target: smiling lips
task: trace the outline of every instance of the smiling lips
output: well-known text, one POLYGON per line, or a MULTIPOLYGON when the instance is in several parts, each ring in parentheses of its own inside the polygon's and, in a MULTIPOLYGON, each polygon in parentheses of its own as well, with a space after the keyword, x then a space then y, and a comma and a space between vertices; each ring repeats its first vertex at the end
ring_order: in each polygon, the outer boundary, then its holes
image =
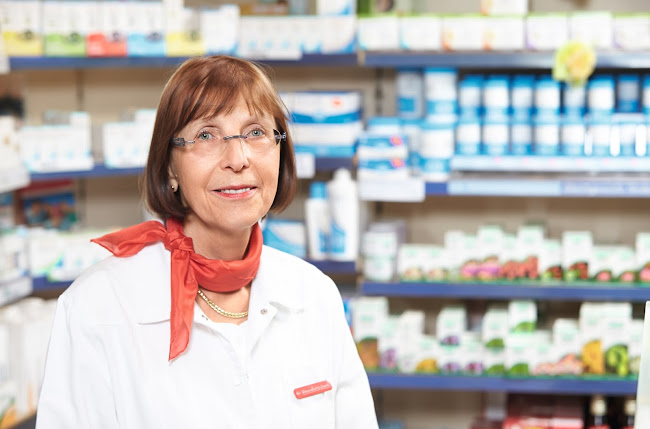
POLYGON ((252 194, 257 188, 252 186, 243 185, 241 186, 233 186, 225 188, 217 189, 215 192, 219 195, 224 197, 229 198, 235 199, 244 198, 252 194))

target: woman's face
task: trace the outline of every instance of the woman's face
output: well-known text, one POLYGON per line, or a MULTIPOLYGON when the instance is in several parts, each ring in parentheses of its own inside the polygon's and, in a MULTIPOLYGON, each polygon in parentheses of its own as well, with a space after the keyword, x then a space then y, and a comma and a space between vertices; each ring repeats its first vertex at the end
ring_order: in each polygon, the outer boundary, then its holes
POLYGON ((185 220, 185 230, 195 236, 204 232, 238 233, 249 228, 268 212, 275 198, 278 183, 280 160, 280 144, 275 144, 273 133, 276 124, 270 115, 257 116, 249 111, 241 98, 230 112, 210 118, 198 119, 186 125, 177 136, 193 143, 173 148, 169 171, 171 180, 177 181, 184 203, 192 210, 185 220), (246 140, 237 137, 225 140, 223 136, 246 135, 246 140), (263 136, 274 141, 270 144, 262 145, 263 136))

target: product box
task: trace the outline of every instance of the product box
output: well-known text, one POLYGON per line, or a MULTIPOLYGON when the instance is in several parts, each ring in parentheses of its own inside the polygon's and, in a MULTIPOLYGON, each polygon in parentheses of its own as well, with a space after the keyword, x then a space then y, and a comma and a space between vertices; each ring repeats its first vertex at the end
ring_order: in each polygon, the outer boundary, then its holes
POLYGON ((535 345, 536 336, 534 332, 511 332, 506 339, 506 357, 505 368, 507 376, 518 377, 525 377, 529 375, 536 358, 537 351, 535 345))
POLYGON ((525 21, 523 17, 509 16, 493 16, 484 19, 483 49, 488 51, 495 50, 522 50, 525 46, 525 29, 524 25, 525 21))
POLYGON ((466 331, 462 333, 460 346, 461 366, 461 372, 472 375, 481 375, 484 371, 484 364, 483 360, 484 350, 483 344, 481 340, 481 335, 477 332, 466 331))
POLYGON ((7 56, 43 56, 42 21, 42 1, 30 0, 6 0, 0 2, 0 29, 2 32, 4 50, 7 56))
POLYGON ((461 347, 457 345, 447 345, 441 344, 438 348, 438 366, 441 374, 459 374, 462 372, 464 356, 463 356, 461 347))
POLYGON ((577 319, 558 318, 553 322, 552 329, 552 343, 554 351, 554 375, 581 375, 583 365, 580 357, 581 353, 581 340, 579 323, 577 319))
POLYGON ((237 54, 239 57, 258 59, 272 59, 295 60, 300 59, 302 55, 302 42, 299 34, 295 33, 294 17, 272 16, 241 16, 239 27, 247 29, 239 33, 238 49, 237 54))
POLYGON ((306 231, 304 222, 295 220, 277 219, 267 219, 264 225, 263 233, 264 239, 264 243, 269 246, 301 258, 307 258, 306 245, 306 231))
POLYGON ((400 32, 399 19, 397 15, 389 15, 384 14, 375 16, 361 16, 358 20, 358 46, 361 51, 396 50, 400 48, 400 32))
MULTIPOLYGON (((461 276, 460 272, 464 262, 464 255, 463 251, 464 247, 464 242, 465 232, 458 230, 449 230, 445 232, 444 239, 444 246, 448 257, 449 269, 449 279, 459 279, 461 276)), ((649 252, 649 263, 650 261, 650 250, 649 252)), ((649 245, 650 247, 650 240, 649 245)))
POLYGON ((395 134, 389 135, 370 132, 365 132, 359 138, 357 146, 357 155, 359 159, 370 160, 392 159, 396 158, 406 160, 409 154, 407 140, 407 136, 399 134, 395 134))
POLYGON ((88 33, 88 23, 91 22, 91 16, 95 11, 92 3, 88 2, 62 1, 44 1, 42 6, 43 22, 44 52, 45 56, 53 56, 74 57, 86 55, 86 37, 88 33))
POLYGON ((531 375, 536 376, 551 376, 555 375, 554 352, 554 348, 551 339, 551 331, 540 330, 535 332, 534 333, 534 346, 535 354, 531 362, 529 369, 531 375))
POLYGON ((650 14, 646 13, 635 13, 633 14, 614 14, 613 19, 613 29, 614 47, 618 49, 629 50, 643 50, 650 49, 650 14))
POLYGON ((59 243, 59 253, 54 263, 47 268, 46 277, 51 281, 71 281, 78 277, 84 270, 110 255, 110 252, 101 246, 95 244, 90 241, 93 238, 101 236, 110 231, 85 230, 77 232, 60 232, 58 237, 59 243))
POLYGON ((20 227, 13 229, 0 231, 0 284, 6 282, 18 279, 27 275, 29 269, 27 255, 27 229, 20 227))
POLYGON ((483 344, 486 349, 503 349, 505 346, 505 340, 509 332, 508 315, 508 309, 502 306, 490 306, 484 314, 482 325, 482 338, 483 344))
POLYGON ((418 15, 416 16, 405 16, 399 17, 399 44, 401 49, 413 51, 436 51, 441 49, 442 20, 440 16, 434 15, 418 15))
POLYGON ((638 375, 640 370, 643 340, 643 319, 633 319, 630 324, 629 345, 628 349, 629 359, 629 371, 631 375, 638 375))
POLYGON ((473 235, 468 235, 466 234, 462 236, 460 251, 460 279, 469 281, 477 279, 478 274, 481 267, 480 256, 477 237, 473 235))
POLYGON ((364 262, 363 267, 364 277, 372 281, 388 281, 392 280, 395 273, 398 250, 400 243, 397 230, 374 230, 370 229, 363 234, 362 239, 362 253, 364 257, 364 262))
POLYGON ((149 56, 165 56, 166 53, 164 31, 164 12, 162 2, 142 0, 130 2, 123 6, 129 8, 128 22, 127 49, 128 56, 146 57, 149 56))
POLYGON ((467 313, 465 307, 458 305, 447 305, 442 308, 439 313, 436 320, 436 335, 441 345, 452 346, 456 346, 460 345, 462 333, 466 331, 467 325, 467 313))
POLYGON ((450 123, 431 122, 427 121, 421 123, 420 143, 418 151, 419 167, 419 172, 423 179, 431 182, 446 181, 450 174, 450 162, 454 152, 454 142, 455 136, 454 129, 454 125, 450 123))
POLYGON ((569 36, 572 40, 576 40, 584 42, 592 46, 597 49, 612 49, 613 34, 612 13, 604 11, 598 11, 596 12, 574 12, 569 17, 569 36))
POLYGON ((483 353, 483 363, 485 370, 485 375, 489 375, 500 376, 505 375, 506 352, 506 348, 498 349, 488 348, 484 348, 483 353))
POLYGON ((540 51, 557 49, 566 43, 569 39, 569 24, 567 14, 551 13, 531 13, 526 18, 526 48, 540 51))
POLYGON ((538 279, 540 274, 539 261, 544 246, 545 228, 543 225, 533 224, 528 225, 523 225, 518 228, 517 235, 517 241, 516 245, 520 260, 519 278, 529 280, 534 280, 538 279))
POLYGON ((605 303, 605 310, 602 335, 602 348, 604 352, 605 373, 625 377, 629 374, 629 354, 628 349, 630 337, 630 328, 632 320, 632 307, 631 303, 605 303))
POLYGON ((238 6, 230 4, 231 5, 223 5, 214 9, 200 9, 200 29, 205 49, 205 53, 209 55, 216 54, 232 54, 236 51, 239 38, 240 24, 240 10, 238 6))
POLYGON ((424 335, 425 315, 423 311, 410 310, 406 310, 399 316, 398 335, 399 341, 397 351, 398 368, 400 372, 407 373, 412 373, 417 371, 430 372, 437 372, 437 340, 433 337, 424 335))
POLYGON ((461 15, 447 15, 442 18, 442 48, 447 51, 481 50, 483 47, 483 43, 485 19, 479 15, 467 14, 461 15))
POLYGON ((563 279, 562 256, 562 246, 559 240, 543 240, 542 249, 540 254, 538 263, 539 277, 542 281, 550 281, 561 280, 563 279))
POLYGON ((446 249, 440 246, 434 245, 427 245, 405 244, 400 247, 398 258, 398 274, 401 281, 425 281, 429 282, 444 281, 448 276, 449 266, 448 255, 446 249))
POLYGON ((591 231, 565 231, 562 235, 562 265, 565 281, 587 280, 589 277, 589 260, 590 262, 593 246, 593 237, 591 231))
POLYGON ((176 11, 174 7, 172 11, 166 10, 165 17, 165 37, 166 55, 169 57, 199 56, 205 54, 205 45, 202 37, 200 13, 199 9, 189 8, 180 8, 176 11))
POLYGON ((528 14, 529 10, 528 4, 529 0, 480 0, 480 10, 483 15, 517 15, 522 16, 528 14))
POLYGON ((123 57, 127 55, 127 37, 129 29, 128 24, 129 18, 128 14, 129 6, 120 1, 110 0, 96 4, 96 13, 89 17, 92 19, 86 41, 86 48, 87 56, 92 57, 123 57))
POLYGON ((352 305, 353 319, 352 325, 353 333, 359 354, 365 368, 370 369, 378 369, 380 362, 380 358, 378 350, 378 340, 388 317, 388 301, 386 297, 359 297, 354 300, 352 305))
POLYGON ((498 277, 504 279, 512 281, 524 276, 520 269, 524 267, 520 263, 517 245, 517 237, 513 234, 503 234, 503 242, 499 258, 500 262, 500 265, 498 277))
POLYGON ((498 278, 500 263, 499 257, 503 248, 504 233, 502 227, 495 225, 480 226, 477 232, 477 244, 479 253, 478 258, 480 262, 480 266, 477 278, 484 281, 492 281, 498 278))
POLYGON ((389 315, 384 322, 378 340, 379 367, 383 370, 388 371, 397 371, 397 361, 399 342, 398 331, 399 323, 399 316, 389 315))
POLYGON ((638 270, 638 280, 643 283, 650 283, 650 233, 644 232, 639 232, 636 236, 636 265, 638 270))
POLYGON ((510 333, 530 333, 535 331, 537 323, 537 307, 535 302, 531 300, 513 300, 508 303, 508 325, 510 333))
POLYGON ((357 21, 356 16, 348 15, 342 16, 325 16, 320 18, 321 25, 319 28, 323 28, 321 54, 336 54, 355 53, 357 44, 356 40, 357 34, 357 21))
POLYGON ((581 304, 579 320, 581 343, 582 344, 581 357, 584 373, 601 375, 605 373, 605 364, 603 346, 603 333, 605 325, 604 317, 606 308, 604 303, 595 303, 585 302, 581 304))
POLYGON ((316 0, 316 11, 317 15, 355 15, 357 8, 357 2, 354 0, 316 0))

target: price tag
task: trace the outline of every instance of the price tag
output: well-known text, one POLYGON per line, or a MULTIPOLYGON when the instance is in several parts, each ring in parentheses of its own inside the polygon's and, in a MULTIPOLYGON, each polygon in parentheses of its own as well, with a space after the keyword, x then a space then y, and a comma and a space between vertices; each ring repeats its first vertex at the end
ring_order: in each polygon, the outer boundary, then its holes
POLYGON ((297 177, 301 179, 307 179, 315 177, 315 156, 310 153, 296 153, 295 156, 296 165, 297 177))
POLYGON ((359 182, 359 196, 361 200, 366 201, 401 202, 422 202, 425 198, 425 183, 422 179, 416 178, 408 178, 406 179, 381 179, 363 180, 359 182))

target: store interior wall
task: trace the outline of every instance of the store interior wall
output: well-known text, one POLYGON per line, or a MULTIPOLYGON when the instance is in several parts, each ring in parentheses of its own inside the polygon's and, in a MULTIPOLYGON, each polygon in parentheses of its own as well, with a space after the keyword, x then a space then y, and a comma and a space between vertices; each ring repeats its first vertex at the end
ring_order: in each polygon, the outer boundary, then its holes
MULTIPOLYGON (((481 224, 497 223, 513 233, 519 225, 531 221, 544 221, 548 227, 548 236, 558 238, 563 230, 591 230, 598 244, 617 243, 632 245, 636 231, 650 231, 648 219, 650 201, 640 199, 510 198, 430 197, 423 203, 396 204, 392 203, 371 204, 370 208, 375 219, 404 219, 408 225, 408 241, 412 243, 442 243, 444 231, 458 228, 472 233, 481 224)), ((40 124, 46 109, 89 110, 95 128, 108 121, 118 121, 125 110, 137 108, 155 108, 165 83, 174 70, 170 68, 55 70, 16 72, 23 86, 27 124, 40 124)), ((364 116, 395 114, 395 71, 352 67, 278 67, 273 70, 273 79, 280 91, 305 90, 361 90, 364 95, 364 116)), ((465 429, 479 412, 482 401, 481 393, 420 391, 386 391, 376 398, 379 408, 385 416, 404 419, 408 428, 465 429)), ((139 191, 139 179, 135 177, 80 179, 76 184, 81 219, 85 227, 126 226, 143 221, 143 206, 139 191)), ((647 10, 647 0, 605 1, 536 0, 531 2, 531 11, 597 10, 602 9, 624 12, 647 10)), ((479 0, 458 0, 453 2, 428 1, 425 6, 432 12, 477 12, 479 0)), ((391 309, 422 308, 433 312, 445 302, 440 300, 391 300, 391 309)), ((303 219, 303 205, 310 182, 301 180, 301 193, 283 217, 303 219)), ((577 305, 559 306, 559 310, 576 317, 577 305)), ((185 0, 187 5, 204 5, 210 2, 185 0)), ((318 179, 327 180, 330 174, 319 173, 318 179)))

